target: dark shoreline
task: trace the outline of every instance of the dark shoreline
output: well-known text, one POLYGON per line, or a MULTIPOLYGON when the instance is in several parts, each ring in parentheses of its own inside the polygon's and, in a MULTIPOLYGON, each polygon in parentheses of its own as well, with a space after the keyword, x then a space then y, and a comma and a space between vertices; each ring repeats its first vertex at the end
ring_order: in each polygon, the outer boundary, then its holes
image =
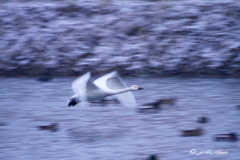
POLYGON ((163 76, 179 76, 196 77, 200 76, 215 77, 240 77, 240 32, 238 32, 240 25, 240 2, 230 1, 221 2, 217 0, 213 2, 203 1, 196 3, 189 1, 179 1, 171 2, 159 1, 155 2, 139 1, 140 3, 136 1, 126 4, 95 2, 81 1, 81 3, 66 3, 60 4, 56 2, 48 4, 36 5, 29 3, 20 3, 23 5, 14 5, 14 3, 4 3, 0 9, 0 52, 0 76, 77 76, 89 71, 96 75, 101 75, 116 70, 123 76, 140 76, 144 75, 163 76))

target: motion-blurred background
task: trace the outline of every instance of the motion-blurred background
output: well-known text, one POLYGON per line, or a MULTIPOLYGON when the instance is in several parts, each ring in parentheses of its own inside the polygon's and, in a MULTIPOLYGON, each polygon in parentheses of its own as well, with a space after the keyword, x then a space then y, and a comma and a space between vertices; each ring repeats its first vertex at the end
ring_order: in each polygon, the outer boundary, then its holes
POLYGON ((156 155, 161 159, 229 159, 238 160, 240 151, 239 142, 231 138, 231 133, 238 135, 240 128, 239 92, 240 88, 240 2, 236 0, 131 0, 51 0, 47 1, 21 0, 0 0, 0 118, 0 160, 7 160, 47 159, 72 160, 80 159, 85 160, 97 159, 102 160, 118 159, 123 160, 137 160, 144 159, 151 155, 156 155), (144 88, 143 92, 134 93, 140 109, 144 103, 154 102, 158 99, 176 99, 175 104, 163 104, 160 110, 155 113, 140 113, 122 106, 118 103, 102 104, 94 103, 89 111, 78 106, 71 108, 67 108, 67 99, 72 95, 71 82, 78 76, 90 71, 94 78, 115 70, 123 77, 128 86, 137 84, 144 88), (181 137, 183 130, 202 129, 201 134, 191 137, 181 137), (225 155, 203 153, 199 155, 188 155, 193 148, 198 152, 211 150, 220 152, 229 152, 225 155), (230 135, 230 141, 220 142, 215 142, 216 134, 223 134, 230 135), (50 125, 57 124, 57 129, 52 132, 40 130, 42 125, 50 125), (197 120, 202 117, 207 118, 207 123, 198 123, 197 120))

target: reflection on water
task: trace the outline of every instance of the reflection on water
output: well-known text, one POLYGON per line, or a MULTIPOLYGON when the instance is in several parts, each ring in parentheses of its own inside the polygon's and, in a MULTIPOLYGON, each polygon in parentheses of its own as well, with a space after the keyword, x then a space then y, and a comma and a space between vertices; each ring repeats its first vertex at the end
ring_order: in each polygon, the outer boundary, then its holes
POLYGON ((240 79, 234 79, 172 78, 126 78, 127 85, 137 84, 144 87, 144 91, 133 92, 140 108, 143 103, 153 102, 155 99, 177 97, 176 105, 164 105, 160 111, 154 114, 148 114, 140 113, 133 109, 129 109, 114 102, 108 104, 92 103, 90 109, 88 110, 79 106, 69 108, 67 105, 67 100, 72 94, 70 86, 75 77, 70 78, 56 78, 49 82, 40 82, 30 78, 0 78, 0 108, 1 106, 0 115, 0 160, 31 159, 41 160, 44 159, 73 160, 80 159, 89 160, 93 159, 104 160, 116 159, 127 160, 137 160, 147 157, 151 154, 156 154, 161 159, 233 159, 237 160, 240 155, 240 148, 239 141, 235 142, 214 142, 214 135, 223 133, 236 132, 239 134, 240 126, 240 111, 236 107, 240 102, 240 79), (188 155, 192 149, 201 150, 228 150, 228 154, 224 155, 188 155), (181 130, 195 129, 201 127, 205 133, 203 135, 194 137, 181 137, 181 130), (48 125, 53 123, 58 123, 58 132, 52 132, 48 130, 39 130, 38 126, 48 125), (209 117, 209 123, 197 123, 199 117, 209 117))

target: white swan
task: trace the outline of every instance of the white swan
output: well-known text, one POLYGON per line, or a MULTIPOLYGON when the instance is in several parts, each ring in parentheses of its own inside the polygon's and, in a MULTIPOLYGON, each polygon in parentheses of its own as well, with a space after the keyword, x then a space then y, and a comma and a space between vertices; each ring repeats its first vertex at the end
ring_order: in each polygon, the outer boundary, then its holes
POLYGON ((73 106, 77 104, 82 101, 86 105, 88 105, 88 101, 93 101, 102 99, 108 96, 116 95, 116 96, 121 104, 125 106, 131 107, 135 107, 136 103, 135 99, 133 95, 130 91, 142 90, 143 88, 140 87, 136 85, 130 86, 132 87, 127 87, 121 77, 120 77, 116 71, 109 73, 97 79, 93 82, 90 80, 91 76, 91 73, 89 72, 85 74, 73 81, 72 86, 72 90, 73 90, 75 94, 70 98, 68 106, 73 106))

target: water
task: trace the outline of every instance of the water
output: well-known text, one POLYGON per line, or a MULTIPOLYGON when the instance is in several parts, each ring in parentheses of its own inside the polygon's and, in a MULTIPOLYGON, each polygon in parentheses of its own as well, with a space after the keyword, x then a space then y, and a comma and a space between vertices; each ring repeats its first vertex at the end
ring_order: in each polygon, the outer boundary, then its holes
POLYGON ((0 125, 0 160, 40 160, 44 159, 49 160, 74 160, 78 159, 87 160, 97 159, 100 160, 111 160, 115 159, 124 160, 140 160, 145 158, 152 154, 157 154, 161 160, 171 160, 182 159, 186 160, 199 159, 226 159, 237 160, 240 156, 240 142, 215 142, 213 138, 215 134, 234 132, 239 132, 240 128, 240 111, 236 107, 240 102, 240 79, 220 79, 214 78, 210 79, 200 78, 125 78, 127 85, 138 84, 146 90, 133 92, 140 108, 143 103, 155 101, 154 100, 160 98, 166 98, 177 97, 176 105, 165 105, 160 112, 153 114, 138 113, 135 109, 129 109, 120 105, 115 103, 107 104, 91 104, 91 108, 88 110, 79 106, 69 108, 67 105, 67 99, 72 96, 71 83, 76 77, 62 78, 57 78, 45 83, 32 78, 2 78, 0 80, 0 125), (181 137, 181 130, 197 128, 201 126, 204 131, 204 135, 196 137, 181 137), (193 149, 198 151, 213 150, 221 150, 228 151, 227 155, 212 155, 206 154, 198 155, 189 155, 189 151, 193 149), (59 124, 59 131, 55 132, 38 130, 37 126, 50 124, 55 122, 59 124), (200 124, 195 121, 201 116, 208 116, 210 122, 206 124, 200 124))

